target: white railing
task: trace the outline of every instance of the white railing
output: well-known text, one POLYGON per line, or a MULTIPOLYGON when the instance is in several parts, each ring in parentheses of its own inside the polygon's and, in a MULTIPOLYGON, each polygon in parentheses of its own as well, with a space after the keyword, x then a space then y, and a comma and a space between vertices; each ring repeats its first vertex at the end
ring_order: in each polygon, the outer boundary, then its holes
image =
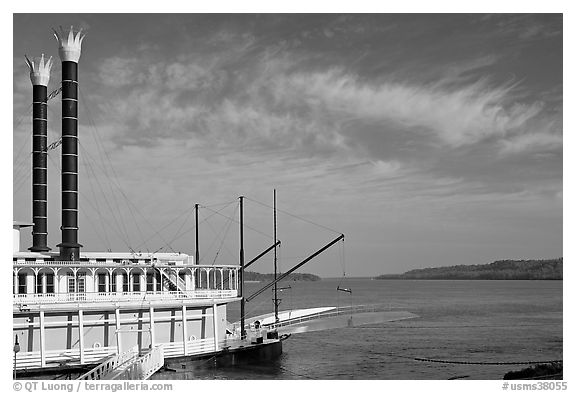
MULTIPOLYGON (((81 364, 80 359, 80 350, 77 348, 74 349, 60 350, 50 350, 45 352, 45 363, 47 367, 57 367, 63 365, 76 365, 81 364)), ((99 363, 111 355, 115 355, 117 351, 116 346, 111 347, 91 348, 84 348, 84 359, 83 364, 92 364, 99 363)), ((38 350, 33 352, 19 352, 16 356, 16 370, 41 368, 41 355, 38 350)))
POLYGON ((132 364, 121 375, 113 379, 131 379, 146 380, 157 371, 164 366, 164 355, 162 346, 156 346, 143 356, 140 357, 132 364))
POLYGON ((172 275, 168 273, 163 269, 157 269, 166 279, 176 287, 179 291, 184 292, 186 291, 186 285, 184 281, 175 273, 177 272, 172 272, 173 274, 172 275))
POLYGON ((106 375, 101 379, 116 380, 145 380, 147 379, 164 365, 164 354, 162 346, 158 345, 146 351, 140 356, 129 360, 123 364, 120 364, 115 371, 106 375))
POLYGON ((136 346, 131 349, 122 353, 119 355, 115 354, 110 356, 106 359, 100 364, 96 367, 81 376, 76 379, 79 380, 99 380, 105 378, 106 375, 112 372, 124 363, 138 356, 138 347, 136 346))
MULTIPOLYGON (((78 348, 59 351, 45 351, 45 358, 46 367, 58 367, 64 365, 88 365, 92 364, 97 366, 77 379, 91 380, 113 378, 106 375, 121 375, 117 379, 123 379, 124 371, 130 369, 127 374, 133 379, 143 379, 147 378, 164 364, 164 358, 171 358, 207 354, 216 352, 216 345, 213 337, 188 341, 184 344, 181 342, 165 343, 157 345, 152 350, 143 350, 139 357, 137 346, 117 356, 117 347, 84 348, 84 361, 80 363, 80 352, 78 348), (183 350, 186 344, 186 351, 183 350), (137 363, 141 366, 133 365, 137 363), (136 378, 135 375, 141 375, 136 378)), ((255 330, 249 328, 246 340, 240 340, 238 336, 227 336, 218 342, 218 349, 232 349, 248 345, 257 337, 262 337, 266 340, 266 329, 255 330)), ((16 370, 33 369, 41 368, 41 356, 39 351, 33 352, 21 352, 17 354, 16 370)))
POLYGON ((13 294, 13 305, 48 304, 87 302, 116 302, 162 300, 204 299, 219 298, 233 298, 238 296, 237 290, 192 290, 188 291, 168 291, 146 292, 95 292, 73 293, 26 294, 13 294))
POLYGON ((31 261, 21 260, 13 260, 13 265, 21 266, 32 265, 41 265, 52 266, 50 265, 77 267, 101 267, 102 265, 106 265, 106 267, 145 267, 149 268, 158 267, 176 269, 204 269, 213 270, 224 269, 239 270, 239 265, 205 265, 189 264, 175 265, 166 261, 161 260, 133 261, 132 260, 117 262, 110 260, 102 261, 88 260, 65 261, 36 259, 31 261))

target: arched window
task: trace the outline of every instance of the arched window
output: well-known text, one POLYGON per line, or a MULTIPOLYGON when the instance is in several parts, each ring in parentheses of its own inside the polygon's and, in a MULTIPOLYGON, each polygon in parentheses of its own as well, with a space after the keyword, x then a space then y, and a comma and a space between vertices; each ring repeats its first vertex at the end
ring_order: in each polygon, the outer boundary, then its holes
POLYGON ((140 273, 133 273, 132 276, 132 291, 135 292, 139 292, 143 289, 141 289, 140 280, 141 276, 140 273))
POLYGON ((208 275, 208 288, 211 289, 216 289, 216 273, 215 269, 210 269, 208 275))
POLYGON ((199 282, 199 288, 203 289, 207 289, 208 287, 208 274, 206 270, 205 269, 201 269, 199 273, 200 273, 199 276, 200 277, 199 282))

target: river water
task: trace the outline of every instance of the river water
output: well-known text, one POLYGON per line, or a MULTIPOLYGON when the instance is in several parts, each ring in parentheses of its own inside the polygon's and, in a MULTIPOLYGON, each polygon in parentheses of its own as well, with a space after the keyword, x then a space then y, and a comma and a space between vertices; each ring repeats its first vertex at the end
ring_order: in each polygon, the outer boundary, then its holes
MULTIPOLYGON (((422 362, 413 358, 486 363, 561 360, 563 355, 562 314, 563 306, 562 281, 543 281, 391 280, 351 279, 343 280, 325 279, 317 282, 283 282, 280 286, 291 288, 281 291, 281 310, 325 306, 348 306, 358 304, 388 304, 417 314, 418 318, 383 324, 337 329, 293 335, 284 342, 282 356, 274 362, 225 368, 206 365, 173 377, 188 379, 356 379, 407 380, 460 378, 465 379, 501 379, 506 372, 529 367, 525 365, 470 365, 422 362), (338 284, 352 289, 352 294, 336 291, 338 284)), ((247 304, 246 309, 248 317, 272 311, 271 291, 247 304)), ((232 305, 229 311, 229 321, 239 320, 239 311, 232 305)), ((262 283, 247 283, 245 292, 249 294, 261 287, 262 283)))

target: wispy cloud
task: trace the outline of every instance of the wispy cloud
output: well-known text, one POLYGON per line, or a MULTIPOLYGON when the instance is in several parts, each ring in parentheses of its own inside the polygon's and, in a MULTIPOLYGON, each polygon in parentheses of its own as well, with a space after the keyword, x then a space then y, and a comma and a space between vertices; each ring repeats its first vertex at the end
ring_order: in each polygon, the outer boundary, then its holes
POLYGON ((528 152, 529 153, 536 153, 541 152, 556 151, 562 148, 563 142, 562 136, 557 134, 534 133, 532 134, 524 134, 515 136, 509 139, 500 140, 501 150, 503 154, 510 153, 515 154, 528 152))
POLYGON ((540 112, 541 107, 538 103, 526 105, 515 105, 511 99, 512 86, 501 86, 491 87, 487 82, 481 81, 450 89, 442 87, 443 83, 427 86, 417 85, 410 83, 384 83, 376 85, 360 82, 357 77, 347 74, 340 70, 332 70, 322 73, 302 74, 280 79, 276 89, 283 98, 287 97, 293 101, 306 100, 311 104, 326 108, 332 114, 337 113, 358 118, 375 120, 384 124, 389 123, 410 128, 419 128, 424 132, 432 132, 439 141, 453 147, 477 143, 489 137, 503 135, 521 126, 540 112))

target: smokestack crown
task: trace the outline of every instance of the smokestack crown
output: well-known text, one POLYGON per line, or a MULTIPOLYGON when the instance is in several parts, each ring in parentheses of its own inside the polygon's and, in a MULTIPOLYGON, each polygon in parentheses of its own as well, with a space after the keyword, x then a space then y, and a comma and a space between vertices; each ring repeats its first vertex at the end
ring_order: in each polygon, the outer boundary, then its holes
POLYGON ((81 47, 82 41, 85 36, 82 32, 82 28, 78 32, 74 32, 73 26, 70 27, 70 31, 66 34, 63 28, 60 26, 59 30, 53 29, 55 38, 56 38, 59 44, 59 54, 61 61, 69 61, 73 62, 78 63, 81 53, 81 47))
POLYGON ((48 86, 49 81, 50 77, 50 72, 52 65, 52 57, 45 61, 44 54, 39 58, 34 58, 31 60, 25 55, 26 62, 30 70, 30 78, 33 85, 37 85, 48 86))

